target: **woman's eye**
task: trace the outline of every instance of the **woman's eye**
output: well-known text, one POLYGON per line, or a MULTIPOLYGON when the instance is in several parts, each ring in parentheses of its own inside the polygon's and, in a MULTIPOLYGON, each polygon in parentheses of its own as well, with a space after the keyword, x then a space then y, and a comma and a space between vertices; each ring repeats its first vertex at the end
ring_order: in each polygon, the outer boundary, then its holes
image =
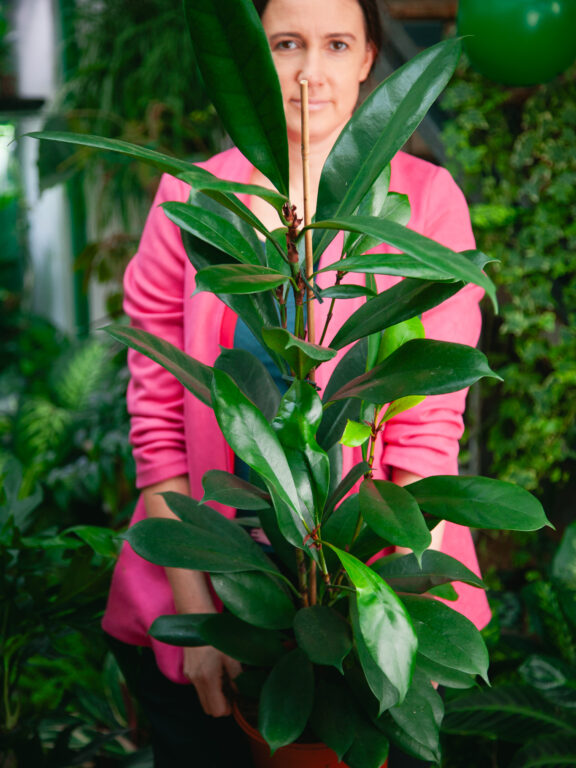
POLYGON ((297 46, 296 41, 292 40, 279 40, 275 46, 275 50, 286 51, 295 49, 297 46))
POLYGON ((330 42, 330 48, 335 51, 342 51, 347 49, 349 45, 345 42, 340 40, 334 40, 330 42))

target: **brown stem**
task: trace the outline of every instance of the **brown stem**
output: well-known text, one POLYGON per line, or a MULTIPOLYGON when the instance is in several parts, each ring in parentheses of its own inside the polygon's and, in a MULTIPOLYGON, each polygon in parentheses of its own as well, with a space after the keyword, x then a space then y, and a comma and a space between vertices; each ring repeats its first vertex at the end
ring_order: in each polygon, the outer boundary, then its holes
POLYGON ((303 551, 299 549, 296 550, 296 555, 298 574, 298 582, 302 605, 304 607, 308 607, 309 603, 307 579, 307 573, 305 556, 303 551))
POLYGON ((317 605, 317 569, 316 562, 312 560, 309 572, 309 582, 308 586, 309 602, 310 605, 317 605))
MULTIPOLYGON (((300 80, 301 109, 302 159, 303 178, 304 212, 304 227, 308 226, 311 222, 310 181, 309 161, 308 90, 308 80, 300 80)), ((314 294, 312 288, 308 287, 307 292, 307 339, 309 343, 315 344, 315 315, 314 294)), ((305 242, 305 254, 306 276, 310 286, 312 285, 314 268, 313 263, 312 231, 308 229, 304 232, 305 242)), ((310 381, 315 382, 315 371, 313 368, 309 375, 310 381)))

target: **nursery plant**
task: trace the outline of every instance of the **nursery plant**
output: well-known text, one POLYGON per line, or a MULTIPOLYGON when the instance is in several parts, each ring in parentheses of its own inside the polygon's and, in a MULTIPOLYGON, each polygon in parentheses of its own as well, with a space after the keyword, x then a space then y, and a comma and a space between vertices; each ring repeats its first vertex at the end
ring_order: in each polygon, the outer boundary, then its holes
POLYGON ((226 610, 219 614, 160 617, 150 631, 160 640, 185 646, 213 645, 246 665, 240 684, 244 702, 252 695, 257 703, 257 727, 273 751, 300 738, 325 742, 351 768, 378 768, 386 759, 390 740, 420 759, 438 762, 443 703, 430 680, 457 688, 473 686, 476 677, 487 678, 488 655, 480 633, 468 619, 431 595, 454 597, 451 581, 466 582, 482 589, 482 581, 458 561, 429 549, 432 529, 441 519, 473 527, 536 530, 547 523, 541 504, 520 487, 480 477, 431 477, 401 488, 374 477, 375 446, 386 421, 429 395, 458 391, 493 373, 482 353, 467 346, 424 338, 419 316, 473 282, 495 300, 494 287, 482 269, 489 260, 480 252, 457 253, 405 227, 410 202, 388 190, 390 160, 410 136, 449 79, 457 63, 461 44, 451 39, 423 52, 388 78, 356 111, 330 153, 321 176, 315 220, 305 226, 287 197, 289 173, 286 131, 279 85, 264 32, 251 0, 187 0, 185 7, 196 56, 216 108, 234 143, 272 183, 277 191, 220 180, 199 167, 127 143, 90 136, 40 133, 35 136, 122 152, 151 163, 191 184, 189 202, 164 204, 165 214, 181 227, 187 254, 196 270, 196 291, 211 291, 241 317, 287 379, 287 391, 282 395, 261 363, 248 352, 224 350, 212 367, 193 359, 161 339, 122 325, 107 329, 115 337, 164 366, 213 411, 231 450, 252 470, 251 482, 215 469, 204 475, 202 500, 167 492, 164 498, 178 519, 148 519, 131 528, 125 536, 137 553, 157 564, 206 571, 226 610), (367 301, 339 328, 312 326, 314 303, 343 301, 360 295, 367 301), (238 196, 259 195, 277 208, 279 228, 270 232, 238 196), (342 477, 338 459, 341 444, 362 446, 363 460, 342 477), (322 253, 338 232, 345 232, 341 260, 322 268, 322 253), (338 363, 323 392, 314 383, 322 364, 340 355, 338 363), (250 525, 263 528, 275 551, 268 555, 244 529, 250 525), (406 278, 384 293, 377 293, 374 274, 398 275, 406 278), (230 521, 209 506, 213 501, 244 511, 249 516, 230 521), (412 554, 373 559, 388 546, 410 548, 412 554), (286 302, 292 292, 296 309, 294 326, 287 326, 286 302), (365 253, 384 241, 397 249, 397 254, 365 253), (315 277, 328 271, 334 279, 320 291, 315 277), (346 279, 359 274, 360 285, 346 279))

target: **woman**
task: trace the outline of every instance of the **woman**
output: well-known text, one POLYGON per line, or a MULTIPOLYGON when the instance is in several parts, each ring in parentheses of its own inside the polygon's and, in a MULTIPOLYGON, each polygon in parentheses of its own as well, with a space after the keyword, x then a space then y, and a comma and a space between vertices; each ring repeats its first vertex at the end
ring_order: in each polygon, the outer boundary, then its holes
MULTIPOLYGON (((144 561, 125 546, 115 573, 103 628, 120 642, 119 653, 129 655, 129 646, 145 647, 146 675, 154 675, 140 686, 143 698, 163 698, 147 703, 156 729, 156 766, 189 764, 184 743, 192 743, 200 765, 226 765, 225 758, 214 754, 222 723, 202 716, 201 712, 219 719, 231 712, 225 682, 240 673, 240 664, 212 647, 177 649, 152 641, 146 632, 156 616, 165 613, 205 613, 217 610, 203 573, 156 567, 144 561), (150 645, 154 648, 162 678, 151 659, 150 645), (186 706, 180 729, 173 725, 186 706), (195 690, 200 707, 193 703, 195 690), (159 685, 163 692, 151 694, 159 685)), ((290 160, 290 199, 302 212, 301 151, 299 81, 305 77, 309 82, 311 188, 316 191, 325 159, 357 103, 360 84, 367 79, 380 46, 381 36, 375 0, 273 0, 256 2, 279 75, 287 123, 290 160)), ((170 490, 201 498, 200 476, 208 469, 218 468, 233 471, 233 461, 218 430, 212 411, 184 391, 175 379, 148 359, 130 352, 132 379, 127 397, 133 422, 131 433, 142 496, 134 517, 173 517, 158 493, 170 490)), ((157 206, 164 201, 188 199, 189 187, 170 177, 163 178, 138 250, 125 277, 126 310, 133 324, 171 341, 205 363, 213 364, 221 346, 232 346, 240 340, 235 316, 210 293, 193 294, 194 276, 177 231, 157 206)), ((425 475, 455 473, 465 392, 432 398, 388 424, 378 458, 381 475, 403 484, 425 475)), ((459 251, 474 247, 465 200, 447 172, 400 152, 392 163, 391 190, 409 194, 413 213, 409 226, 459 251)), ((478 288, 469 286, 448 302, 424 316, 428 337, 475 344, 479 333, 478 288)), ((235 148, 210 159, 204 167, 225 179, 271 185, 235 148)), ((435 544, 478 569, 468 531, 448 526, 435 532, 435 544)), ((470 588, 461 588, 461 609, 480 626, 488 621, 487 604, 470 588)), ((271 230, 280 225, 275 211, 259 198, 245 201, 271 230)), ((336 242, 324 254, 325 264, 339 257, 336 242)), ((320 368, 318 384, 322 387, 332 368, 329 364, 320 368)), ((389 287, 396 279, 379 276, 380 288, 389 287)), ((344 310, 349 315, 359 305, 350 299, 344 310)), ((333 318, 334 331, 345 320, 342 316, 333 318)), ((350 452, 347 465, 359 460, 350 452)))

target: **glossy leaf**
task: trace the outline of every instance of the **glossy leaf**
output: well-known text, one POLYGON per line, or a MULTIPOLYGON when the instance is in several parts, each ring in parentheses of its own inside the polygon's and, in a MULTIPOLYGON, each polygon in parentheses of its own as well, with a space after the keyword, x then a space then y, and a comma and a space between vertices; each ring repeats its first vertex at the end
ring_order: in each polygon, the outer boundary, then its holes
POLYGON ((330 473, 330 463, 326 452, 317 444, 315 436, 322 417, 322 406, 320 398, 315 390, 308 382, 295 380, 282 399, 277 414, 272 423, 272 427, 275 431, 282 445, 294 479, 299 497, 309 512, 307 521, 311 528, 315 527, 329 491, 330 473))
POLYGON ((329 606, 316 605, 299 609, 294 620, 294 631, 298 645, 306 654, 312 663, 333 666, 342 672, 342 662, 352 648, 352 638, 349 626, 341 614, 329 606))
POLYGON ((448 666, 442 665, 418 653, 416 657, 416 668, 424 674, 428 680, 431 680, 445 687, 456 689, 468 689, 475 685, 475 676, 454 669, 448 666))
POLYGON ((263 686, 259 708, 258 730, 273 752, 280 747, 292 742, 300 736, 304 729, 312 710, 314 695, 314 677, 312 665, 301 649, 295 649, 283 657, 275 666, 263 686))
POLYGON ((404 698, 409 688, 417 645, 417 641, 410 617, 399 599, 386 583, 373 571, 359 560, 346 552, 334 548, 351 582, 355 586, 359 625, 362 638, 371 656, 399 693, 400 701, 404 698))
POLYGON ((211 178, 207 176, 199 179, 196 174, 186 172, 178 174, 178 178, 199 190, 209 194, 216 192, 229 194, 248 196, 255 196, 264 200, 274 207, 280 214, 283 206, 288 201, 288 198, 274 190, 263 186, 235 181, 231 181, 212 176, 211 178))
MULTIPOLYGON (((367 462, 363 461, 354 466, 340 482, 326 503, 324 514, 324 518, 327 520, 332 513, 335 506, 347 495, 366 473, 370 471, 370 466, 367 462)), ((339 546, 335 542, 331 542, 339 546)))
POLYGON ((424 339, 416 339, 405 344, 382 363, 370 371, 350 381, 330 397, 334 400, 352 397, 379 404, 389 403, 402 397, 411 396, 441 394, 458 391, 467 387, 484 377, 499 378, 489 367, 485 357, 479 350, 462 344, 424 339))
MULTIPOLYGON (((434 101, 447 83, 458 61, 460 46, 459 41, 451 40, 428 49, 398 69, 379 86, 356 111, 339 136, 326 161, 320 181, 316 214, 317 220, 352 214, 381 172, 417 127, 434 101)), ((327 232, 315 240, 315 254, 321 254, 333 236, 327 232)))
POLYGON ((115 339, 155 361, 175 376, 183 385, 187 389, 206 405, 211 406, 211 399, 210 390, 212 378, 212 368, 194 359, 170 343, 145 331, 122 325, 109 325, 105 330, 115 339))
POLYGON ((414 317, 391 326, 382 331, 378 354, 377 362, 379 363, 383 361, 398 349, 405 343, 414 339, 424 339, 426 335, 424 325, 419 317, 414 317))
POLYGON ((331 286, 321 289, 321 296, 325 299, 331 298, 338 299, 352 299, 360 297, 371 297, 375 295, 374 291, 371 289, 363 286, 352 284, 338 284, 340 285, 331 286))
POLYGON ((365 233, 400 250, 399 254, 371 254, 351 256, 335 262, 319 271, 337 271, 395 275, 430 280, 458 280, 465 283, 473 283, 484 288, 496 308, 497 304, 494 284, 475 264, 464 255, 453 251, 437 242, 397 223, 372 217, 341 217, 329 220, 318 221, 310 225, 310 228, 365 233))
MULTIPOLYGON (((380 213, 372 214, 384 219, 397 223, 403 226, 407 225, 411 216, 411 210, 409 201, 407 195, 396 193, 389 193, 380 213)), ((365 253, 381 244, 381 239, 368 235, 359 237, 354 246, 348 253, 349 256, 355 256, 365 253)))
POLYGON ((241 263, 259 265, 261 247, 258 242, 248 242, 231 222, 207 209, 187 203, 175 202, 169 202, 162 205, 163 210, 170 221, 186 231, 228 254, 241 263))
MULTIPOLYGON (((164 567, 178 567, 209 572, 233 572, 251 570, 276 571, 275 567, 249 535, 237 525, 209 507, 202 507, 202 521, 196 524, 177 520, 161 518, 151 518, 143 520, 130 528, 123 536, 141 557, 164 567)), ((174 499, 180 494, 163 494, 174 512, 178 514, 178 502, 174 499)))
POLYGON ((318 739, 329 747, 342 759, 343 755, 350 747, 355 737, 355 707, 350 695, 350 691, 343 678, 336 673, 332 675, 324 674, 316 680, 314 706, 310 719, 310 723, 318 739))
POLYGON ((338 402, 330 402, 332 394, 345 384, 350 379, 360 375, 365 371, 367 350, 367 344, 365 340, 361 340, 349 350, 337 364, 327 385, 322 398, 325 410, 322 421, 317 434, 317 440, 324 449, 328 450, 339 441, 348 419, 358 420, 360 413, 360 403, 351 399, 338 402))
POLYGON ((457 293, 463 286, 461 282, 449 283, 441 283, 407 278, 365 303, 347 319, 330 343, 331 348, 340 349, 359 339, 397 324, 431 309, 457 293))
POLYGON ((479 675, 487 681, 488 653, 482 636, 469 619, 437 600, 421 597, 405 595, 402 599, 413 621, 418 638, 418 649, 419 653, 442 665, 470 674, 479 675))
MULTIPOLYGON (((374 713, 374 717, 378 717, 386 710, 398 703, 399 699, 399 692, 383 671, 370 652, 362 636, 359 620, 357 603, 351 600, 350 605, 350 616, 353 629, 356 649, 362 672, 362 678, 377 701, 377 709, 374 713)), ((366 701, 365 708, 370 712, 371 706, 366 701)), ((361 698, 365 702, 365 697, 361 698)))
POLYGON ((415 407, 424 401, 427 398, 424 396, 405 396, 391 402, 381 420, 381 423, 385 423, 400 414, 415 407))
POLYGON ((199 632, 199 628, 204 621, 213 614, 184 614, 182 615, 167 615, 159 616, 152 624, 149 631, 151 636, 160 641, 168 644, 180 647, 198 647, 207 645, 207 643, 199 632))
POLYGON ((550 524, 539 501, 531 494, 519 486, 513 484, 484 477, 457 476, 435 476, 414 483, 406 488, 414 497, 423 510, 434 517, 475 528, 530 531, 539 529, 550 524))
POLYGON ((221 353, 215 362, 214 367, 227 373, 236 383, 240 389, 264 415, 267 421, 271 421, 277 412, 282 396, 273 378, 265 364, 253 354, 243 349, 223 349, 221 353))
MULTIPOLYGON (((347 549, 351 544, 357 525, 359 517, 359 513, 358 494, 352 494, 345 499, 331 514, 327 520, 322 526, 322 540, 340 549, 347 549)), ((325 556, 329 565, 329 570, 333 570, 339 566, 339 562, 336 556, 330 549, 325 549, 325 556), (332 567, 331 559, 334 559, 334 567, 332 567)))
POLYGON ((395 545, 412 549, 419 562, 422 554, 431 544, 431 536, 423 516, 413 496, 398 485, 388 481, 367 479, 363 482, 359 492, 360 510, 366 523, 377 535, 395 545))
MULTIPOLYGON (((355 215, 368 216, 381 216, 388 195, 391 175, 391 167, 389 163, 384 165, 382 170, 371 186, 363 197, 355 211, 355 215)), ((343 253, 350 254, 357 246, 359 241, 362 237, 355 233, 348 233, 344 240, 343 253)))
POLYGON ((236 476, 222 470, 209 470, 202 478, 202 484, 204 492, 202 503, 213 501, 242 510, 255 510, 266 509, 270 507, 270 498, 268 494, 252 484, 236 476))
POLYGON ((273 497, 284 503, 289 513, 287 518, 283 517, 279 522, 283 533, 294 546, 302 547, 302 542, 307 533, 303 523, 299 500, 293 477, 285 454, 277 436, 262 414, 245 396, 230 377, 222 371, 214 370, 214 377, 212 387, 212 396, 216 418, 221 429, 234 453, 262 477, 273 497))
POLYGON ((350 748, 344 756, 344 764, 350 768, 381 768, 386 762, 388 755, 389 747, 389 743, 388 739, 384 733, 373 725, 367 718, 361 717, 355 722, 356 730, 356 736, 350 748))
POLYGON ((196 287, 196 292, 208 291, 217 294, 253 294, 271 290, 287 282, 289 277, 266 267, 247 264, 226 264, 208 267, 198 272, 195 277, 196 287))
POLYGON ((298 338, 294 334, 283 328, 265 328, 263 332, 263 337, 267 346, 287 361, 291 369, 299 379, 304 379, 312 368, 325 361, 332 359, 336 354, 335 350, 310 343, 298 338))
POLYGON ((443 584, 429 589, 427 593, 428 596, 432 596, 441 599, 445 601, 455 602, 458 598, 458 594, 455 589, 451 584, 443 584))
POLYGON ((423 747, 427 754, 434 755, 435 762, 439 761, 440 757, 439 730, 444 711, 443 703, 439 694, 435 691, 430 682, 420 672, 415 672, 414 681, 404 701, 389 710, 389 715, 392 720, 408 737, 412 742, 423 747))
POLYGON ((473 572, 457 560, 442 552, 434 550, 427 550, 422 557, 421 566, 413 554, 381 558, 370 566, 397 591, 413 593, 423 593, 434 587, 454 581, 464 582, 480 588, 485 586, 482 580, 473 572))
POLYGON ((286 129, 281 92, 269 45, 255 8, 249 0, 220 0, 216 3, 206 0, 185 0, 184 6, 196 58, 209 94, 223 123, 233 142, 240 150, 273 184, 281 193, 288 193, 288 153, 286 129))
POLYGON ((208 644, 243 663, 259 666, 264 665, 273 665, 284 655, 285 651, 282 641, 282 636, 279 632, 253 626, 228 613, 221 613, 209 616, 200 625, 198 631, 208 644))
POLYGON ((212 574, 211 581, 216 593, 230 612, 250 624, 267 629, 283 629, 291 627, 295 612, 294 604, 285 589, 277 578, 263 572, 244 572, 229 574, 212 574))
POLYGON ((343 434, 340 441, 343 445, 350 447, 355 447, 360 446, 367 442, 371 435, 372 429, 370 425, 354 421, 348 420, 343 434))

